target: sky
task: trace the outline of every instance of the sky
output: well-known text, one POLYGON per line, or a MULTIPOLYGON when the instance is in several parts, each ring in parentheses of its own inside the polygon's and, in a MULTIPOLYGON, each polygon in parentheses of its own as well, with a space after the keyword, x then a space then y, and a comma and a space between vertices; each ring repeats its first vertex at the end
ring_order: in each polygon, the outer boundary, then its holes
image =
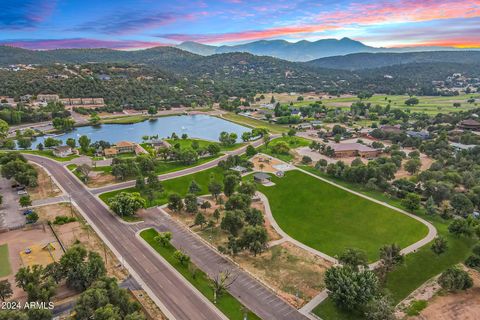
POLYGON ((167 1, 139 0, 0 0, 0 44, 32 49, 79 48, 106 48, 130 50, 177 44, 183 41, 193 41, 214 45, 232 45, 264 39, 282 39, 293 42, 304 40, 314 41, 319 39, 348 37, 374 47, 451 46, 461 48, 480 48, 480 0, 287 0, 171 0, 167 1))

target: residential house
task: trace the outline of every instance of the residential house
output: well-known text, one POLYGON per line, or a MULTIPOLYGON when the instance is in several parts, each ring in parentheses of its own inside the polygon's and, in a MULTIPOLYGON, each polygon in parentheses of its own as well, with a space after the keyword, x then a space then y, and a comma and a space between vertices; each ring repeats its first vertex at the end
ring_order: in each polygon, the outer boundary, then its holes
POLYGON ((64 146, 58 146, 53 148, 53 154, 57 157, 61 157, 63 158, 73 154, 73 151, 71 147, 66 145, 64 146))
POLYGON ((118 151, 119 154, 124 153, 134 153, 135 151, 135 143, 127 141, 121 141, 117 143, 114 148, 118 151))
POLYGON ((480 129, 480 122, 477 121, 473 119, 468 119, 460 122, 457 126, 462 129, 467 130, 473 130, 475 131, 480 129))
POLYGON ((376 149, 370 147, 359 143, 331 143, 327 145, 332 148, 335 154, 334 156, 338 158, 347 157, 353 157, 372 158, 377 157, 380 153, 380 151, 376 149))
POLYGON ((430 139, 430 133, 427 131, 406 131, 406 133, 409 137, 416 138, 420 138, 421 140, 425 140, 430 139))
POLYGON ((59 101, 59 95, 55 94, 38 94, 37 97, 37 101, 49 103, 47 102, 55 102, 59 101))
POLYGON ((118 153, 117 149, 112 147, 113 148, 105 148, 103 151, 104 156, 107 157, 113 157, 117 155, 118 153))

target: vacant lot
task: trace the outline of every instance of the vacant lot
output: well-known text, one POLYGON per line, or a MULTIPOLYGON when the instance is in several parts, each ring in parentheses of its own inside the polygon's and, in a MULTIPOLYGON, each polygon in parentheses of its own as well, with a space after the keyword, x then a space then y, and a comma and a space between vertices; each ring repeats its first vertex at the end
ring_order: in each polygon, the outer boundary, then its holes
POLYGON ((259 190, 268 197, 274 217, 281 228, 291 236, 307 245, 331 256, 338 255, 347 248, 358 248, 365 251, 370 261, 378 260, 379 248, 386 244, 396 243, 404 248, 426 236, 428 230, 423 224, 398 212, 343 190, 299 171, 289 171, 284 178, 271 177, 276 185, 272 187, 258 186, 259 190))

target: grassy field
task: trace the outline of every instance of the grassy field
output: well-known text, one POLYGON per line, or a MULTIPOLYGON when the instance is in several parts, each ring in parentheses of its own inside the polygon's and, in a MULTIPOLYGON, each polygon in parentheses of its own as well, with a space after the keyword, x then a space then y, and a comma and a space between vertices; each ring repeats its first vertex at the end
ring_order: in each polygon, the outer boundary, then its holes
POLYGON ((8 245, 6 244, 2 244, 4 245, 0 245, 0 261, 2 261, 2 263, 0 263, 0 278, 3 277, 7 276, 11 273, 11 269, 9 261, 9 256, 8 245))
POLYGON ((279 125, 265 121, 259 120, 254 119, 239 115, 232 113, 226 113, 228 114, 223 114, 220 118, 227 120, 246 126, 253 128, 258 128, 262 127, 268 129, 272 133, 284 133, 288 132, 289 128, 284 126, 279 125))
MULTIPOLYGON (((444 271, 447 268, 462 262, 468 257, 475 242, 473 239, 459 238, 451 235, 448 231, 448 225, 450 221, 446 221, 438 217, 433 217, 426 215, 422 210, 415 213, 433 224, 436 228, 439 234, 445 238, 448 242, 448 250, 443 254, 439 256, 434 255, 429 245, 422 247, 414 253, 411 253, 405 257, 405 264, 394 270, 387 278, 386 287, 391 294, 393 300, 397 303, 406 298, 409 294, 428 280, 444 271)), ((329 177, 310 167, 304 167, 302 168, 358 192, 362 193, 373 198, 399 208, 402 208, 400 200, 389 197, 382 193, 374 191, 368 190, 361 185, 353 184, 329 177)), ((326 301, 315 308, 314 313, 326 320, 335 319, 359 319, 354 315, 349 314, 337 309, 328 298, 326 301)))
POLYGON ((292 237, 313 248, 332 256, 336 256, 348 248, 358 248, 364 250, 371 262, 378 260, 379 248, 386 244, 396 243, 403 248, 423 238, 428 232, 427 227, 417 221, 398 212, 338 188, 299 171, 289 171, 284 178, 271 177, 276 186, 271 187, 259 186, 259 190, 268 197, 273 214, 280 227, 292 237))
POLYGON ((229 151, 234 150, 243 146, 245 144, 243 143, 236 143, 230 146, 224 146, 220 144, 217 142, 199 139, 189 138, 185 139, 166 139, 166 141, 170 143, 173 147, 175 144, 179 144, 181 149, 190 148, 193 142, 195 141, 199 144, 199 148, 205 148, 209 145, 211 144, 215 144, 219 146, 221 151, 229 151))
MULTIPOLYGON (((154 198, 151 202, 146 198, 148 207, 162 205, 167 203, 169 193, 179 193, 182 197, 186 195, 191 181, 195 180, 202 190, 198 194, 208 194, 208 185, 211 179, 214 179, 218 181, 222 181, 222 169, 216 167, 208 170, 198 172, 194 174, 181 177, 169 180, 161 181, 164 188, 164 192, 154 192, 154 198)), ((121 192, 140 192, 134 187, 125 189, 104 193, 99 196, 106 204, 110 198, 121 192)))
POLYGON ((291 161, 294 157, 290 153, 282 154, 274 152, 274 146, 280 142, 285 142, 289 145, 290 149, 306 146, 310 146, 311 142, 310 140, 300 137, 292 137, 287 136, 283 137, 277 138, 269 142, 268 147, 263 145, 256 150, 262 153, 268 154, 272 156, 287 162, 291 161))
POLYGON ((142 122, 148 119, 150 117, 143 115, 133 115, 129 116, 123 116, 113 117, 103 118, 100 123, 107 124, 132 124, 142 122))
MULTIPOLYGON (((182 265, 172 256, 176 249, 171 245, 164 247, 153 239, 158 235, 157 231, 153 229, 148 229, 141 232, 140 236, 169 263, 187 280, 210 301, 213 302, 213 297, 212 282, 205 273, 200 270, 197 271, 194 278, 191 271, 193 265, 191 261, 187 267, 182 265)), ((244 319, 242 310, 244 307, 238 300, 227 292, 226 292, 217 299, 216 307, 230 319, 233 320, 240 320, 244 319)), ((247 312, 248 319, 254 320, 260 318, 250 311, 247 312)))
MULTIPOLYGON (((450 97, 434 96, 418 96, 419 104, 415 106, 407 106, 404 102, 410 97, 406 95, 396 95, 392 96, 384 95, 375 95, 369 99, 362 100, 366 103, 370 103, 373 105, 380 105, 384 107, 388 104, 393 108, 408 110, 411 112, 424 112, 433 115, 439 113, 458 112, 473 109, 479 106, 474 103, 468 103, 467 100, 471 98, 480 99, 480 94, 462 94, 462 95, 450 97), (455 102, 461 103, 461 107, 457 108, 453 107, 453 103, 457 103, 455 102)), ((330 99, 322 99, 322 101, 327 107, 349 109, 351 104, 359 100, 357 97, 333 97, 330 99)), ((304 101, 293 104, 297 106, 307 105, 313 101, 304 101)))

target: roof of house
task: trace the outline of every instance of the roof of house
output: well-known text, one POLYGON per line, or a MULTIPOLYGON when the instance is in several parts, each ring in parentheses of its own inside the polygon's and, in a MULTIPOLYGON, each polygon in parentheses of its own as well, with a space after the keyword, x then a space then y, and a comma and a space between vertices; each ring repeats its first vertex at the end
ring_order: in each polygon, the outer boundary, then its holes
POLYGON ((135 144, 131 142, 127 141, 121 141, 115 144, 117 145, 115 146, 120 147, 133 147, 135 144))
POLYGON ((337 152, 346 151, 358 151, 363 152, 376 151, 376 149, 370 147, 359 143, 331 143, 327 145, 330 146, 333 150, 337 152))
POLYGON ((455 148, 457 149, 468 150, 472 149, 478 146, 476 145, 467 144, 457 143, 451 142, 450 145, 455 148))
POLYGON ((262 172, 258 172, 254 174, 254 178, 257 179, 261 180, 270 179, 270 175, 262 172))
POLYGON ((241 172, 247 171, 247 168, 246 168, 242 166, 235 166, 231 168, 231 170, 241 172))
POLYGON ((105 155, 115 155, 119 152, 114 148, 105 148, 103 151, 105 155))
POLYGON ((54 150, 58 152, 69 152, 73 149, 69 146, 65 145, 61 146, 58 146, 54 147, 54 150))
POLYGON ((461 125, 474 126, 480 126, 480 122, 477 121, 472 119, 467 119, 460 122, 461 125))

